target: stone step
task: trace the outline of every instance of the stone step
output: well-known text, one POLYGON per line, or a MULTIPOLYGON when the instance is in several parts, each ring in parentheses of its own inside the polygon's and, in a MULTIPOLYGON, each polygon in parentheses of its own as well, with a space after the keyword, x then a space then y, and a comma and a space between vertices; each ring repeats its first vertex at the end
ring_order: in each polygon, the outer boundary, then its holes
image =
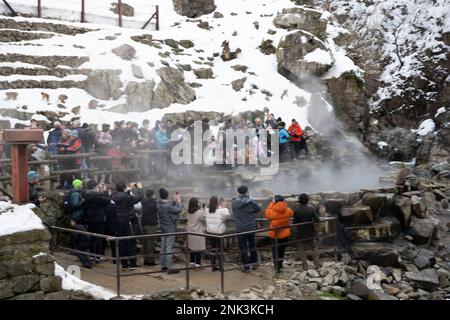
POLYGON ((52 76, 26 76, 28 77, 18 76, 0 77, 0 89, 21 89, 40 88, 47 89, 70 88, 78 88, 83 89, 86 85, 86 81, 87 77, 83 75, 71 75, 63 78, 59 78, 52 76))
POLYGON ((53 68, 46 68, 41 66, 31 67, 17 67, 12 64, 11 66, 5 65, 0 64, 0 75, 5 76, 19 75, 32 76, 54 76, 60 78, 72 75, 87 75, 92 71, 89 69, 82 69, 60 68, 59 67, 53 68))
POLYGON ((50 32, 59 34, 72 35, 83 34, 91 31, 95 31, 98 29, 92 29, 86 28, 76 27, 66 24, 52 23, 48 22, 22 21, 16 19, 4 18, 0 18, 0 29, 13 29, 25 31, 37 31, 50 32))
POLYGON ((1 30, 0 35, 0 42, 18 42, 35 40, 44 39, 48 39, 54 37, 54 34, 52 33, 35 32, 35 31, 31 32, 18 30, 2 29, 0 29, 1 30))
POLYGON ((19 62, 35 65, 39 65, 44 66, 50 68, 61 66, 67 66, 73 68, 77 68, 85 62, 89 61, 89 57, 81 56, 40 56, 26 55, 18 53, 9 53, 5 54, 0 54, 0 62, 10 62, 14 63, 19 62))

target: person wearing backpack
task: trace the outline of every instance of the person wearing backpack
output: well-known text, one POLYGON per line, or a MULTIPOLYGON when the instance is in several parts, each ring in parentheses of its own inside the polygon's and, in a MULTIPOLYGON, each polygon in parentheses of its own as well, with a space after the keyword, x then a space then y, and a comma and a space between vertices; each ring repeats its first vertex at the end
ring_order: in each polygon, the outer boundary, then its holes
MULTIPOLYGON (((86 218, 88 226, 88 231, 92 233, 101 234, 105 234, 105 210, 106 206, 110 204, 110 200, 101 193, 98 187, 98 182, 92 179, 88 181, 87 186, 87 190, 84 196, 85 202, 86 218)), ((103 255, 104 250, 103 249, 103 239, 94 237, 93 236, 91 248, 91 252, 95 254, 103 255)), ((95 257, 96 262, 101 262, 105 261, 105 258, 95 257)))
POLYGON ((83 183, 80 179, 75 179, 72 183, 73 188, 70 192, 69 194, 70 204, 72 212, 72 217, 76 222, 80 224, 84 224, 85 223, 85 219, 84 200, 82 194, 83 183))
MULTIPOLYGON (((217 196, 212 196, 209 201, 208 209, 205 217, 206 225, 206 232, 215 235, 221 235, 225 234, 226 230, 226 220, 230 217, 230 213, 228 209, 223 207, 219 200, 217 196)), ((220 260, 221 258, 219 254, 220 244, 220 240, 217 238, 210 238, 211 250, 210 258, 212 266, 212 272, 220 270, 221 261, 220 260)))
MULTIPOLYGON (((141 210, 142 214, 142 224, 143 234, 155 234, 159 231, 157 230, 158 222, 158 204, 156 200, 154 190, 147 190, 145 197, 141 202, 142 208, 141 210)), ((154 266, 156 264, 155 261, 154 251, 155 247, 155 238, 143 238, 143 254, 145 255, 144 260, 144 265, 154 266)))
MULTIPOLYGON (((142 185, 139 183, 133 185, 138 194, 133 196, 131 187, 122 182, 118 182, 116 185, 116 192, 113 196, 112 199, 116 205, 116 210, 117 224, 116 235, 119 237, 133 235, 132 222, 136 217, 134 209, 134 205, 142 201, 143 197, 142 185)), ((136 256, 137 246, 136 239, 130 239, 128 240, 123 240, 119 241, 119 252, 120 256, 136 256)), ((125 269, 129 268, 132 270, 138 268, 136 258, 129 259, 121 259, 122 268, 125 269)))

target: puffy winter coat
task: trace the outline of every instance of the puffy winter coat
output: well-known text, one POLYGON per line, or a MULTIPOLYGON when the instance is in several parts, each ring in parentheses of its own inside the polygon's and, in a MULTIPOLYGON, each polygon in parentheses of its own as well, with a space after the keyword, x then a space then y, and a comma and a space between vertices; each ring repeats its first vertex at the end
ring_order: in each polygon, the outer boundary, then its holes
POLYGON ((279 143, 282 144, 286 143, 290 140, 290 136, 286 129, 282 128, 283 129, 279 129, 279 143))
POLYGON ((213 213, 207 212, 205 217, 206 221, 206 230, 208 233, 217 234, 224 234, 226 231, 226 220, 230 217, 230 213, 228 209, 226 208, 219 208, 213 213))
POLYGON ((309 222, 313 222, 311 224, 299 225, 297 228, 297 237, 300 239, 310 239, 315 237, 316 231, 313 223, 321 222, 314 208, 308 205, 299 204, 298 206, 294 208, 294 224, 309 222))
POLYGON ((47 138, 48 152, 52 153, 50 154, 55 154, 57 153, 56 146, 61 140, 62 136, 62 130, 59 128, 55 128, 54 130, 50 131, 48 136, 47 138))
MULTIPOLYGON (((200 209, 195 212, 187 214, 187 231, 195 233, 204 233, 204 217, 206 213, 205 209, 200 209)), ((192 235, 188 235, 188 245, 190 250, 197 251, 201 251, 206 250, 206 244, 205 237, 192 235)))
MULTIPOLYGON (((265 217, 270 220, 270 228, 289 226, 290 220, 293 216, 293 212, 287 205, 286 201, 281 201, 279 202, 274 202, 270 203, 265 213, 265 217)), ((269 231, 269 237, 273 239, 277 238, 282 239, 289 237, 291 234, 290 228, 280 228, 282 229, 273 230, 269 231)))
POLYGON ((84 202, 81 192, 73 188, 70 192, 70 203, 73 209, 73 211, 72 216, 75 221, 79 222, 84 221, 85 217, 84 202))
POLYGON ((290 125, 288 129, 288 131, 290 135, 291 138, 290 141, 301 141, 303 135, 303 131, 298 123, 295 124, 297 125, 290 125))
POLYGON ((141 201, 143 198, 143 190, 138 190, 138 195, 136 196, 132 195, 128 192, 118 192, 113 195, 112 199, 116 205, 117 215, 116 213, 117 219, 117 224, 125 224, 132 221, 135 216, 134 209, 134 205, 141 201))
POLYGON ((261 211, 261 208, 251 199, 247 196, 240 196, 234 199, 232 203, 232 209, 235 214, 236 218, 236 232, 243 232, 253 230, 255 230, 257 226, 256 223, 256 214, 261 211))

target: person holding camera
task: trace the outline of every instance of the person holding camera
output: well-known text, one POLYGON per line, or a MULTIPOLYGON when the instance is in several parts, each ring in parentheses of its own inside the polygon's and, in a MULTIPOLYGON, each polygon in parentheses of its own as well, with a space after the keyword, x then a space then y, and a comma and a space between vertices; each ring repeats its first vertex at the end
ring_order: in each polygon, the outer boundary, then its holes
POLYGON ((265 216, 270 222, 270 228, 279 228, 274 230, 269 230, 269 236, 271 240, 274 265, 276 272, 280 273, 283 266, 283 262, 288 241, 291 234, 291 229, 289 228, 290 220, 293 216, 293 212, 287 205, 287 203, 281 195, 276 195, 266 210, 265 216), (275 244, 276 240, 277 238, 277 247, 275 244), (280 228, 281 227, 287 227, 285 228, 280 228))
MULTIPOLYGON (((112 199, 116 205, 116 233, 117 237, 134 235, 133 228, 132 226, 137 219, 134 208, 134 205, 138 203, 142 200, 144 195, 142 189, 142 185, 139 183, 134 183, 128 186, 122 182, 116 183, 116 194, 112 195, 112 199), (134 195, 132 191, 134 191, 138 194, 134 195)), ((120 256, 135 256, 137 249, 136 239, 130 239, 128 240, 123 240, 119 241, 119 252, 120 256)), ((138 268, 135 257, 130 259, 125 259, 121 260, 123 270, 129 268, 132 270, 138 268)))

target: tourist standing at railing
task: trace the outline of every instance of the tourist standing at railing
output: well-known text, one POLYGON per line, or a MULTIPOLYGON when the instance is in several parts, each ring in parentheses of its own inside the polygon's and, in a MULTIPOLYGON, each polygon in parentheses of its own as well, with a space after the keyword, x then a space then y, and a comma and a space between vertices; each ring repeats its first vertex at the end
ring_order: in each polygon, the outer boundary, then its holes
MULTIPOLYGON (((239 196, 232 201, 232 209, 235 215, 236 221, 236 233, 252 231, 257 229, 256 216, 261 210, 257 203, 249 197, 247 186, 241 186, 237 189, 239 196)), ((252 234, 237 235, 239 248, 243 265, 242 272, 246 273, 250 272, 250 265, 252 265, 253 269, 257 269, 257 256, 255 234, 251 233, 252 234), (250 251, 250 257, 249 259, 248 251, 250 251)))
MULTIPOLYGON (((170 146, 170 138, 168 135, 166 126, 164 123, 160 123, 159 128, 156 132, 155 136, 156 140, 156 145, 158 150, 165 150, 169 148, 170 146)), ((166 169, 166 155, 162 154, 158 155, 157 155, 155 160, 156 162, 156 171, 157 175, 161 177, 164 176, 166 169)))
POLYGON ((59 121, 55 121, 53 125, 54 129, 49 132, 46 143, 47 143, 48 147, 48 149, 47 149, 50 154, 55 155, 57 152, 57 144, 61 142, 62 136, 62 131, 61 124, 59 121))
POLYGON ((308 205, 309 201, 308 195, 303 193, 299 197, 299 204, 294 209, 294 224, 303 223, 308 223, 304 225, 299 225, 297 228, 297 238, 304 270, 308 270, 307 261, 307 257, 306 250, 313 250, 313 260, 315 265, 318 266, 319 264, 318 248, 317 247, 318 245, 316 237, 316 232, 314 224, 320 222, 320 219, 315 210, 312 206, 308 205))
POLYGON ((281 195, 274 196, 274 201, 270 203, 265 213, 265 217, 270 221, 270 228, 287 227, 268 231, 271 239, 273 260, 274 260, 274 266, 277 273, 280 273, 283 267, 283 261, 285 256, 285 252, 291 233, 291 229, 289 228, 290 220, 293 216, 293 212, 287 205, 287 203, 281 195))
MULTIPOLYGON (((132 195, 132 188, 124 183, 120 182, 116 184, 116 194, 112 195, 112 199, 116 205, 117 215, 117 227, 116 234, 118 237, 125 236, 130 236, 134 234, 131 226, 134 218, 136 218, 134 210, 134 205, 141 201, 143 197, 142 185, 139 183, 132 186, 137 195, 132 195)), ((136 239, 119 240, 119 250, 120 256, 136 256, 137 246, 136 239)), ((132 258, 130 259, 122 259, 121 261, 123 270, 128 268, 133 269, 138 268, 136 258, 132 258)))
POLYGON ((85 222, 85 214, 84 199, 82 193, 83 186, 83 182, 79 179, 75 179, 72 183, 73 188, 70 192, 70 204, 73 210, 72 215, 72 219, 76 221, 77 223, 81 223, 84 224, 85 222))
POLYGON ((281 121, 278 125, 279 133, 279 156, 280 162, 284 162, 286 159, 286 154, 288 150, 288 144, 291 138, 288 132, 285 128, 285 123, 281 121))
POLYGON ((39 176, 37 172, 33 171, 29 171, 28 173, 29 189, 29 202, 34 204, 38 207, 40 207, 40 204, 44 202, 47 199, 44 197, 39 195, 39 192, 43 191, 44 189, 38 186, 39 182, 39 176))
MULTIPOLYGON (((141 208, 142 216, 142 224, 143 234, 155 234, 159 231, 157 230, 158 222, 158 204, 156 200, 154 190, 147 190, 145 194, 145 198, 141 201, 142 209, 141 208)), ((149 237, 147 238, 143 238, 143 244, 144 264, 147 265, 152 266, 156 264, 154 255, 155 251, 155 246, 156 238, 149 237)))
MULTIPOLYGON (((98 182, 94 180, 90 180, 87 184, 87 190, 84 195, 85 202, 86 218, 88 226, 88 231, 92 233, 105 234, 105 208, 109 205, 110 201, 108 198, 104 196, 104 185, 98 185, 98 182)), ((91 252, 95 254, 103 255, 104 251, 104 243, 103 239, 93 237, 91 247, 91 252)), ((94 259, 98 262, 105 261, 103 258, 97 257, 94 259)))
MULTIPOLYGON (((81 153, 82 143, 78 136, 78 132, 75 130, 65 130, 63 133, 63 142, 58 144, 57 143, 58 154, 64 155, 68 155, 77 154, 81 153)), ((81 167, 81 159, 71 158, 69 159, 64 159, 60 160, 59 164, 61 170, 69 170, 76 169, 81 167)), ((73 179, 74 174, 68 173, 70 174, 60 174, 60 183, 58 187, 59 189, 64 188, 70 188, 70 184, 73 179)), ((80 174, 75 174, 75 177, 79 178, 80 174)))
MULTIPOLYGON (((205 217, 206 225, 206 232, 215 235, 221 235, 225 234, 226 230, 226 220, 230 217, 230 213, 228 209, 222 206, 217 196, 212 196, 209 201, 207 212, 205 217)), ((216 238, 210 238, 211 250, 211 255, 210 253, 212 268, 212 272, 220 270, 221 260, 220 251, 220 240, 216 238)))
MULTIPOLYGON (((176 222, 179 215, 183 209, 183 205, 181 201, 181 198, 177 193, 174 197, 173 201, 168 201, 169 193, 166 189, 162 188, 159 191, 160 200, 158 204, 160 219, 161 233, 176 233, 176 222)), ((172 250, 176 237, 174 236, 161 236, 161 255, 160 259, 162 268, 161 271, 165 271, 169 274, 179 273, 179 270, 173 269, 173 257, 172 250)))
MULTIPOLYGON (((113 139, 110 130, 110 126, 107 124, 102 124, 102 129, 97 140, 95 148, 97 153, 101 156, 107 156, 108 152, 112 147, 113 139)), ((111 170, 112 164, 110 158, 105 160, 101 160, 96 162, 100 170, 111 170)), ((111 174, 105 174, 104 182, 107 184, 109 183, 111 178, 111 174)), ((102 179, 101 175, 97 176, 98 181, 101 181, 102 179)))
MULTIPOLYGON (((187 231, 195 233, 204 233, 205 225, 205 214, 206 212, 204 207, 202 208, 200 207, 198 198, 191 198, 189 201, 188 213, 187 218, 187 231)), ((188 245, 190 252, 190 261, 192 266, 199 267, 201 264, 201 255, 206 249, 206 244, 205 237, 200 236, 188 235, 188 245)))
POLYGON ((292 159, 297 159, 299 155, 301 148, 302 139, 304 139, 304 136, 303 131, 298 123, 295 119, 292 119, 292 124, 289 126, 288 131, 290 135, 290 140, 289 145, 290 143, 291 153, 292 159))

